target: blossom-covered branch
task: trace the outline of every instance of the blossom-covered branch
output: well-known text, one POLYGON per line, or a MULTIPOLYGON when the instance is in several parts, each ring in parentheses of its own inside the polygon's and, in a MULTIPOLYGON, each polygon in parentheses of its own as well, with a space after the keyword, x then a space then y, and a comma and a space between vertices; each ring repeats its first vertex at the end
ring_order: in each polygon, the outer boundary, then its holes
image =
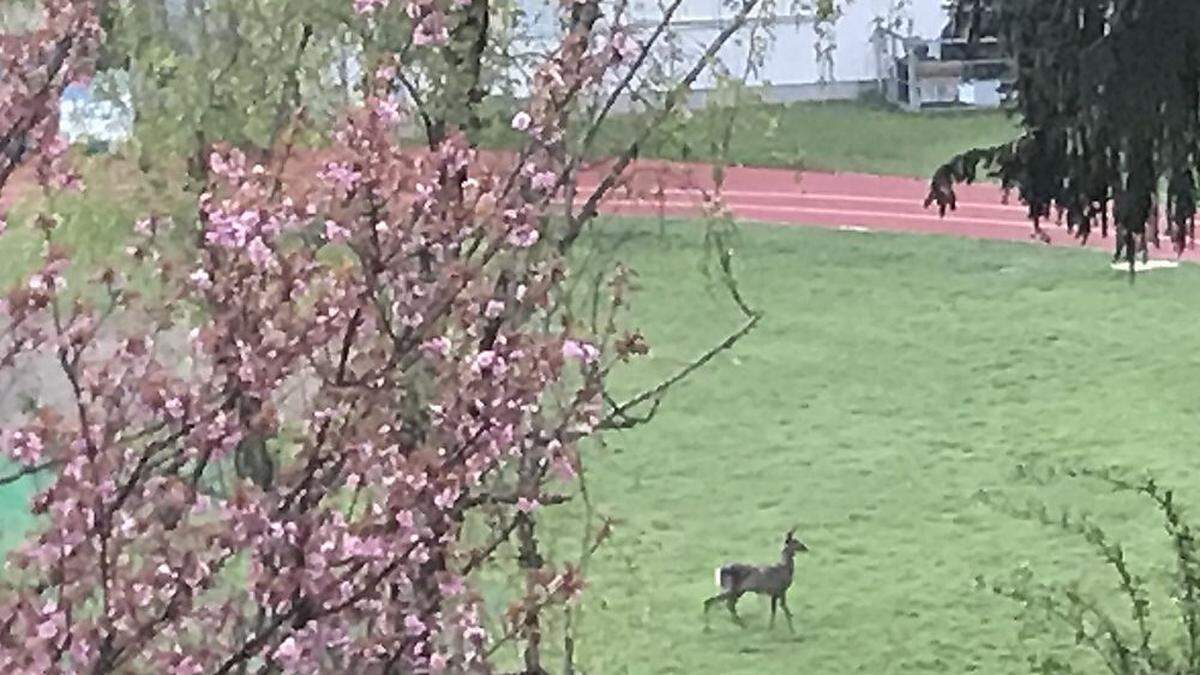
MULTIPOLYGON (((566 149, 582 100, 606 100, 606 77, 645 62, 621 22, 602 22, 598 1, 560 7, 565 31, 532 73, 532 90, 510 122, 525 141, 511 156, 483 153, 474 146, 469 115, 415 149, 401 139, 411 114, 396 86, 416 87, 396 53, 379 53, 368 71, 364 105, 347 108, 333 131, 315 181, 285 181, 241 148, 218 144, 205 157, 206 190, 196 199, 194 223, 178 223, 154 213, 135 224, 131 255, 157 282, 154 296, 134 294, 121 273, 104 269, 94 278, 104 297, 67 293, 70 255, 49 243, 39 268, 3 299, 7 325, 0 347, 8 368, 24 358, 51 357, 68 385, 69 406, 42 404, 1 433, 0 446, 24 473, 54 468, 49 484, 32 499, 39 527, 11 556, 0 590, 0 669, 7 673, 483 672, 507 641, 520 641, 525 672, 540 672, 544 610, 576 601, 584 586, 578 566, 545 560, 536 531, 539 510, 567 502, 581 466, 580 445, 645 400, 653 399, 753 328, 759 316, 681 374, 626 404, 606 405, 606 381, 613 369, 646 353, 644 340, 621 332, 616 320, 588 327, 562 311, 571 245, 594 207, 564 225, 550 215, 579 162, 566 149), (515 546, 520 589, 501 607, 485 605, 474 578, 504 546, 515 546), (157 234, 172 228, 192 235, 186 243, 157 234), (490 614, 504 627, 493 635, 483 627, 490 614)), ((403 21, 409 50, 450 50, 452 27, 480 19, 478 3, 354 1, 355 22, 403 21)), ((623 270, 616 270, 608 294, 614 311, 625 304, 623 270)), ((731 27, 702 56, 708 60, 737 29, 731 27)), ((4 104, 2 120, 27 119, 4 104)), ((681 87, 689 86, 705 63, 698 61, 681 87)))
POLYGON ((27 34, 0 35, 0 70, 4 75, 0 82, 0 135, 0 191, 4 188, 19 165, 36 157, 39 181, 46 186, 63 187, 76 180, 63 164, 66 145, 58 136, 58 104, 63 89, 74 80, 88 77, 99 34, 92 0, 41 0, 41 24, 27 34))

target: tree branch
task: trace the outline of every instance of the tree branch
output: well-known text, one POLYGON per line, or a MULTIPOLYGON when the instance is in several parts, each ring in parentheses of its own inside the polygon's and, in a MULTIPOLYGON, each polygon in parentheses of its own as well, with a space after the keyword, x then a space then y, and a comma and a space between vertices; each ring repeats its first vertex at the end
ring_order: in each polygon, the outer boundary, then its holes
POLYGON ((640 147, 650 135, 673 111, 698 77, 716 56, 724 45, 745 23, 749 14, 758 4, 759 0, 744 0, 738 13, 718 36, 711 42, 706 50, 680 82, 668 93, 664 105, 652 122, 643 129, 620 156, 586 201, 578 214, 571 214, 566 232, 557 244, 561 253, 568 250, 581 233, 582 229, 598 212, 599 203, 615 185, 618 178, 630 164, 640 147))

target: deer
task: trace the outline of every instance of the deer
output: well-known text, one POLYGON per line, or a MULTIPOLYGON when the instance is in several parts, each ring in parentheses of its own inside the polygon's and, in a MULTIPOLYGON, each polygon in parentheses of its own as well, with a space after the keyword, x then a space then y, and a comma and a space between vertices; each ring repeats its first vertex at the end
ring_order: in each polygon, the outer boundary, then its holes
POLYGON ((714 569, 715 583, 721 589, 720 593, 704 601, 704 612, 706 619, 711 606, 721 602, 725 603, 735 623, 744 628, 745 624, 736 609, 737 602, 746 593, 754 593, 771 597, 770 628, 774 627, 777 608, 782 608, 788 623, 789 630, 794 632, 793 617, 787 605, 786 594, 792 583, 794 575, 794 559, 797 552, 809 552, 809 547, 794 537, 795 527, 786 533, 779 562, 771 565, 755 565, 743 563, 729 563, 714 569))

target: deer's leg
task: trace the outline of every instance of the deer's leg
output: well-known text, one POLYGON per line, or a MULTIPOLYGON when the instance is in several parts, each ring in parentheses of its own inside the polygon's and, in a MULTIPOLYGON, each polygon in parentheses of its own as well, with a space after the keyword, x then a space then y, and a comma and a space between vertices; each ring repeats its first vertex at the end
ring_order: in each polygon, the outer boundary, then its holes
POLYGON ((724 594, 719 594, 719 595, 711 597, 705 600, 703 604, 703 608, 704 626, 706 631, 710 630, 709 617, 709 610, 714 604, 723 600, 724 598, 724 594))
POLYGON ((730 593, 721 593, 705 600, 703 604, 704 612, 706 615, 711 607, 717 603, 728 600, 730 593))
POLYGON ((736 610, 736 605, 741 596, 741 593, 731 593, 726 600, 728 609, 734 622, 741 627, 745 628, 745 624, 742 618, 738 614, 736 610))
POLYGON ((710 608, 714 605, 718 603, 724 602, 732 616, 735 623, 744 627, 744 623, 736 610, 736 604, 742 594, 732 590, 708 598, 704 603, 704 613, 706 617, 710 608))
POLYGON ((777 608, 777 604, 779 600, 778 596, 772 595, 770 599, 771 605, 770 607, 771 611, 770 617, 769 628, 773 628, 775 623, 777 608))
POLYGON ((789 631, 794 632, 794 628, 792 614, 789 609, 786 602, 786 593, 779 596, 779 604, 783 611, 789 627, 789 631))

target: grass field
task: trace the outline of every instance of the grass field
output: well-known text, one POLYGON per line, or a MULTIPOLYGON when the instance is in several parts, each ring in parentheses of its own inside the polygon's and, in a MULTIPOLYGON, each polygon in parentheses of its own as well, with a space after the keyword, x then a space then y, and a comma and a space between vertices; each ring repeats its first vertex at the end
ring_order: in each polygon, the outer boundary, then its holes
MULTIPOLYGON (((1185 293, 1200 280, 1200 267, 1146 274, 1133 288, 1099 253, 936 237, 896 236, 749 225, 742 232, 738 258, 744 293, 768 314, 761 328, 674 394, 652 426, 607 438, 609 447, 590 456, 590 487, 602 511, 624 522, 593 562, 582 625, 581 659, 588 673, 781 673, 1026 673, 1010 605, 970 588, 975 574, 1001 575, 1027 559, 1053 579, 1107 580, 1080 544, 977 504, 979 489, 1005 487, 1016 462, 1124 463, 1151 469, 1185 487, 1197 477, 1195 384, 1200 368, 1194 357, 1162 358, 1139 348, 1140 340, 1152 333, 1158 345, 1187 344, 1195 329, 1185 293), (704 633, 699 602, 712 592, 712 567, 732 559, 774 562, 782 532, 794 524, 813 552, 800 558, 792 599, 800 633, 766 630, 766 602, 747 597, 740 608, 751 626, 742 632, 716 611, 704 633)), ((654 356, 620 382, 630 389, 667 375, 736 326, 738 316, 718 292, 709 292, 697 265, 701 255, 697 225, 672 221, 661 236, 656 223, 616 222, 604 232, 634 231, 623 255, 641 274, 632 320, 652 338, 654 356)), ((1153 514, 1130 501, 1088 497, 1087 506, 1136 548, 1130 558, 1147 573, 1168 570, 1153 514)), ((28 484, 0 489, 1 545, 10 545, 25 520, 20 507, 28 484)), ((547 545, 568 556, 579 543, 567 532, 547 545)), ((1089 494, 1068 489, 1046 496, 1053 502, 1076 502, 1089 494)))
MULTIPOLYGON (((854 102, 828 102, 764 106, 743 111, 737 119, 729 160, 735 163, 754 166, 796 166, 809 170, 862 172, 927 178, 941 164, 965 149, 1002 142, 1015 136, 1015 125, 1001 113, 979 111, 920 115, 854 102), (777 120, 777 126, 768 126, 772 116, 777 120)), ((685 152, 679 141, 667 141, 647 148, 647 153, 661 158, 701 160, 712 158, 716 153, 704 143, 691 143, 685 152)), ((703 138, 702 127, 714 124, 713 117, 723 113, 697 113, 675 138, 703 138)), ((615 124, 613 129, 619 132, 621 124, 615 124)))
MULTIPOLYGON (((591 459, 591 488, 604 509, 627 522, 590 570, 595 586, 584 617, 585 659, 591 673, 781 674, 1026 672, 1011 604, 971 588, 973 575, 1003 576, 1026 560, 1052 580, 1083 578, 1086 586, 1110 580, 1080 543, 977 503, 977 490, 1003 488, 1022 498, 1029 492, 1009 480, 1017 462, 1119 463, 1152 470, 1183 489, 1197 478, 1195 385, 1200 365, 1188 352, 1172 360, 1137 346, 1149 334, 1157 344, 1187 344, 1197 325, 1185 303, 1200 274, 1195 266, 1143 276, 1132 289, 1126 277, 1107 268, 1103 254, 1011 244, 748 226, 739 255, 745 294, 768 313, 763 328, 677 393, 651 426, 609 439, 610 448, 591 459), (700 601, 713 592, 712 568, 731 559, 776 560, 782 531, 795 523, 813 552, 799 559, 792 606, 798 609, 799 636, 766 630, 767 602, 747 597, 740 608, 751 627, 744 632, 714 611, 711 634, 702 631, 700 601)), ((644 285, 634 313, 655 344, 654 359, 635 376, 642 383, 669 373, 734 327, 737 313, 704 289, 690 226, 678 223, 664 244, 648 225, 630 257, 644 285)), ((1139 572, 1165 574, 1170 567, 1155 514, 1138 502, 1068 487, 1037 497, 1091 511, 1133 549, 1129 556, 1139 572)))
MULTIPOLYGON (((1143 275, 1133 287, 1095 252, 941 238, 851 233, 746 225, 737 258, 746 297, 768 313, 761 328, 674 394, 651 426, 608 438, 608 447, 590 455, 590 487, 601 510, 623 520, 614 539, 593 559, 582 619, 581 660, 588 674, 679 674, 1025 673, 1024 647, 1060 645, 1063 635, 1018 645, 1012 606, 971 588, 975 574, 1002 575, 1025 560, 1054 580, 1081 579, 1099 589, 1110 579, 1079 543, 981 506, 975 496, 983 488, 1030 494, 1008 479, 1018 461, 1121 463, 1152 470, 1184 489, 1195 482, 1200 464, 1195 449, 1199 364, 1188 350, 1197 325, 1187 304, 1200 272, 1195 266, 1143 275), (713 592, 712 567, 732 559, 773 562, 782 532, 794 524, 813 552, 799 559, 791 605, 797 613, 798 636, 766 629, 767 603, 747 596, 740 609, 751 625, 743 632, 716 611, 705 633, 699 603, 713 592)), ((660 238, 658 224, 617 222, 603 231, 633 230, 636 237, 621 256, 641 273, 633 317, 655 346, 652 358, 621 379, 631 389, 667 375, 736 326, 738 315, 718 291, 709 292, 698 269, 700 236, 694 224, 673 221, 660 238)), ((985 115, 920 118, 837 105, 807 107, 791 137, 811 166, 922 175, 944 155, 1006 133, 1003 119, 985 115)), ((1132 547, 1131 562, 1151 578, 1166 574, 1170 566, 1154 515, 1137 502, 1068 488, 1035 494, 1052 502, 1084 505, 1132 547)), ((97 261, 115 253, 133 215, 92 209, 63 232, 97 261)), ((0 548, 14 542, 27 485, 0 488, 0 548)), ((0 246, 0 282, 8 283, 38 242, 15 231, 0 246)), ((775 147, 748 136, 735 148, 746 163, 770 164, 775 147)), ((566 532, 547 545, 568 556, 579 544, 566 532)))
MULTIPOLYGON (((734 134, 727 159, 736 164, 927 177, 942 163, 965 149, 997 143, 1015 138, 1017 125, 1002 112, 978 111, 914 114, 866 102, 803 102, 784 105, 773 104, 745 105, 735 118, 734 134)), ((640 157, 704 162, 719 155, 712 141, 724 127, 730 111, 717 109, 697 112, 684 121, 667 126, 640 147, 640 157)), ((595 155, 607 156, 624 150, 644 124, 637 116, 615 116, 597 136, 595 155)), ((496 115, 487 142, 503 146, 515 142, 506 116, 496 115)))

